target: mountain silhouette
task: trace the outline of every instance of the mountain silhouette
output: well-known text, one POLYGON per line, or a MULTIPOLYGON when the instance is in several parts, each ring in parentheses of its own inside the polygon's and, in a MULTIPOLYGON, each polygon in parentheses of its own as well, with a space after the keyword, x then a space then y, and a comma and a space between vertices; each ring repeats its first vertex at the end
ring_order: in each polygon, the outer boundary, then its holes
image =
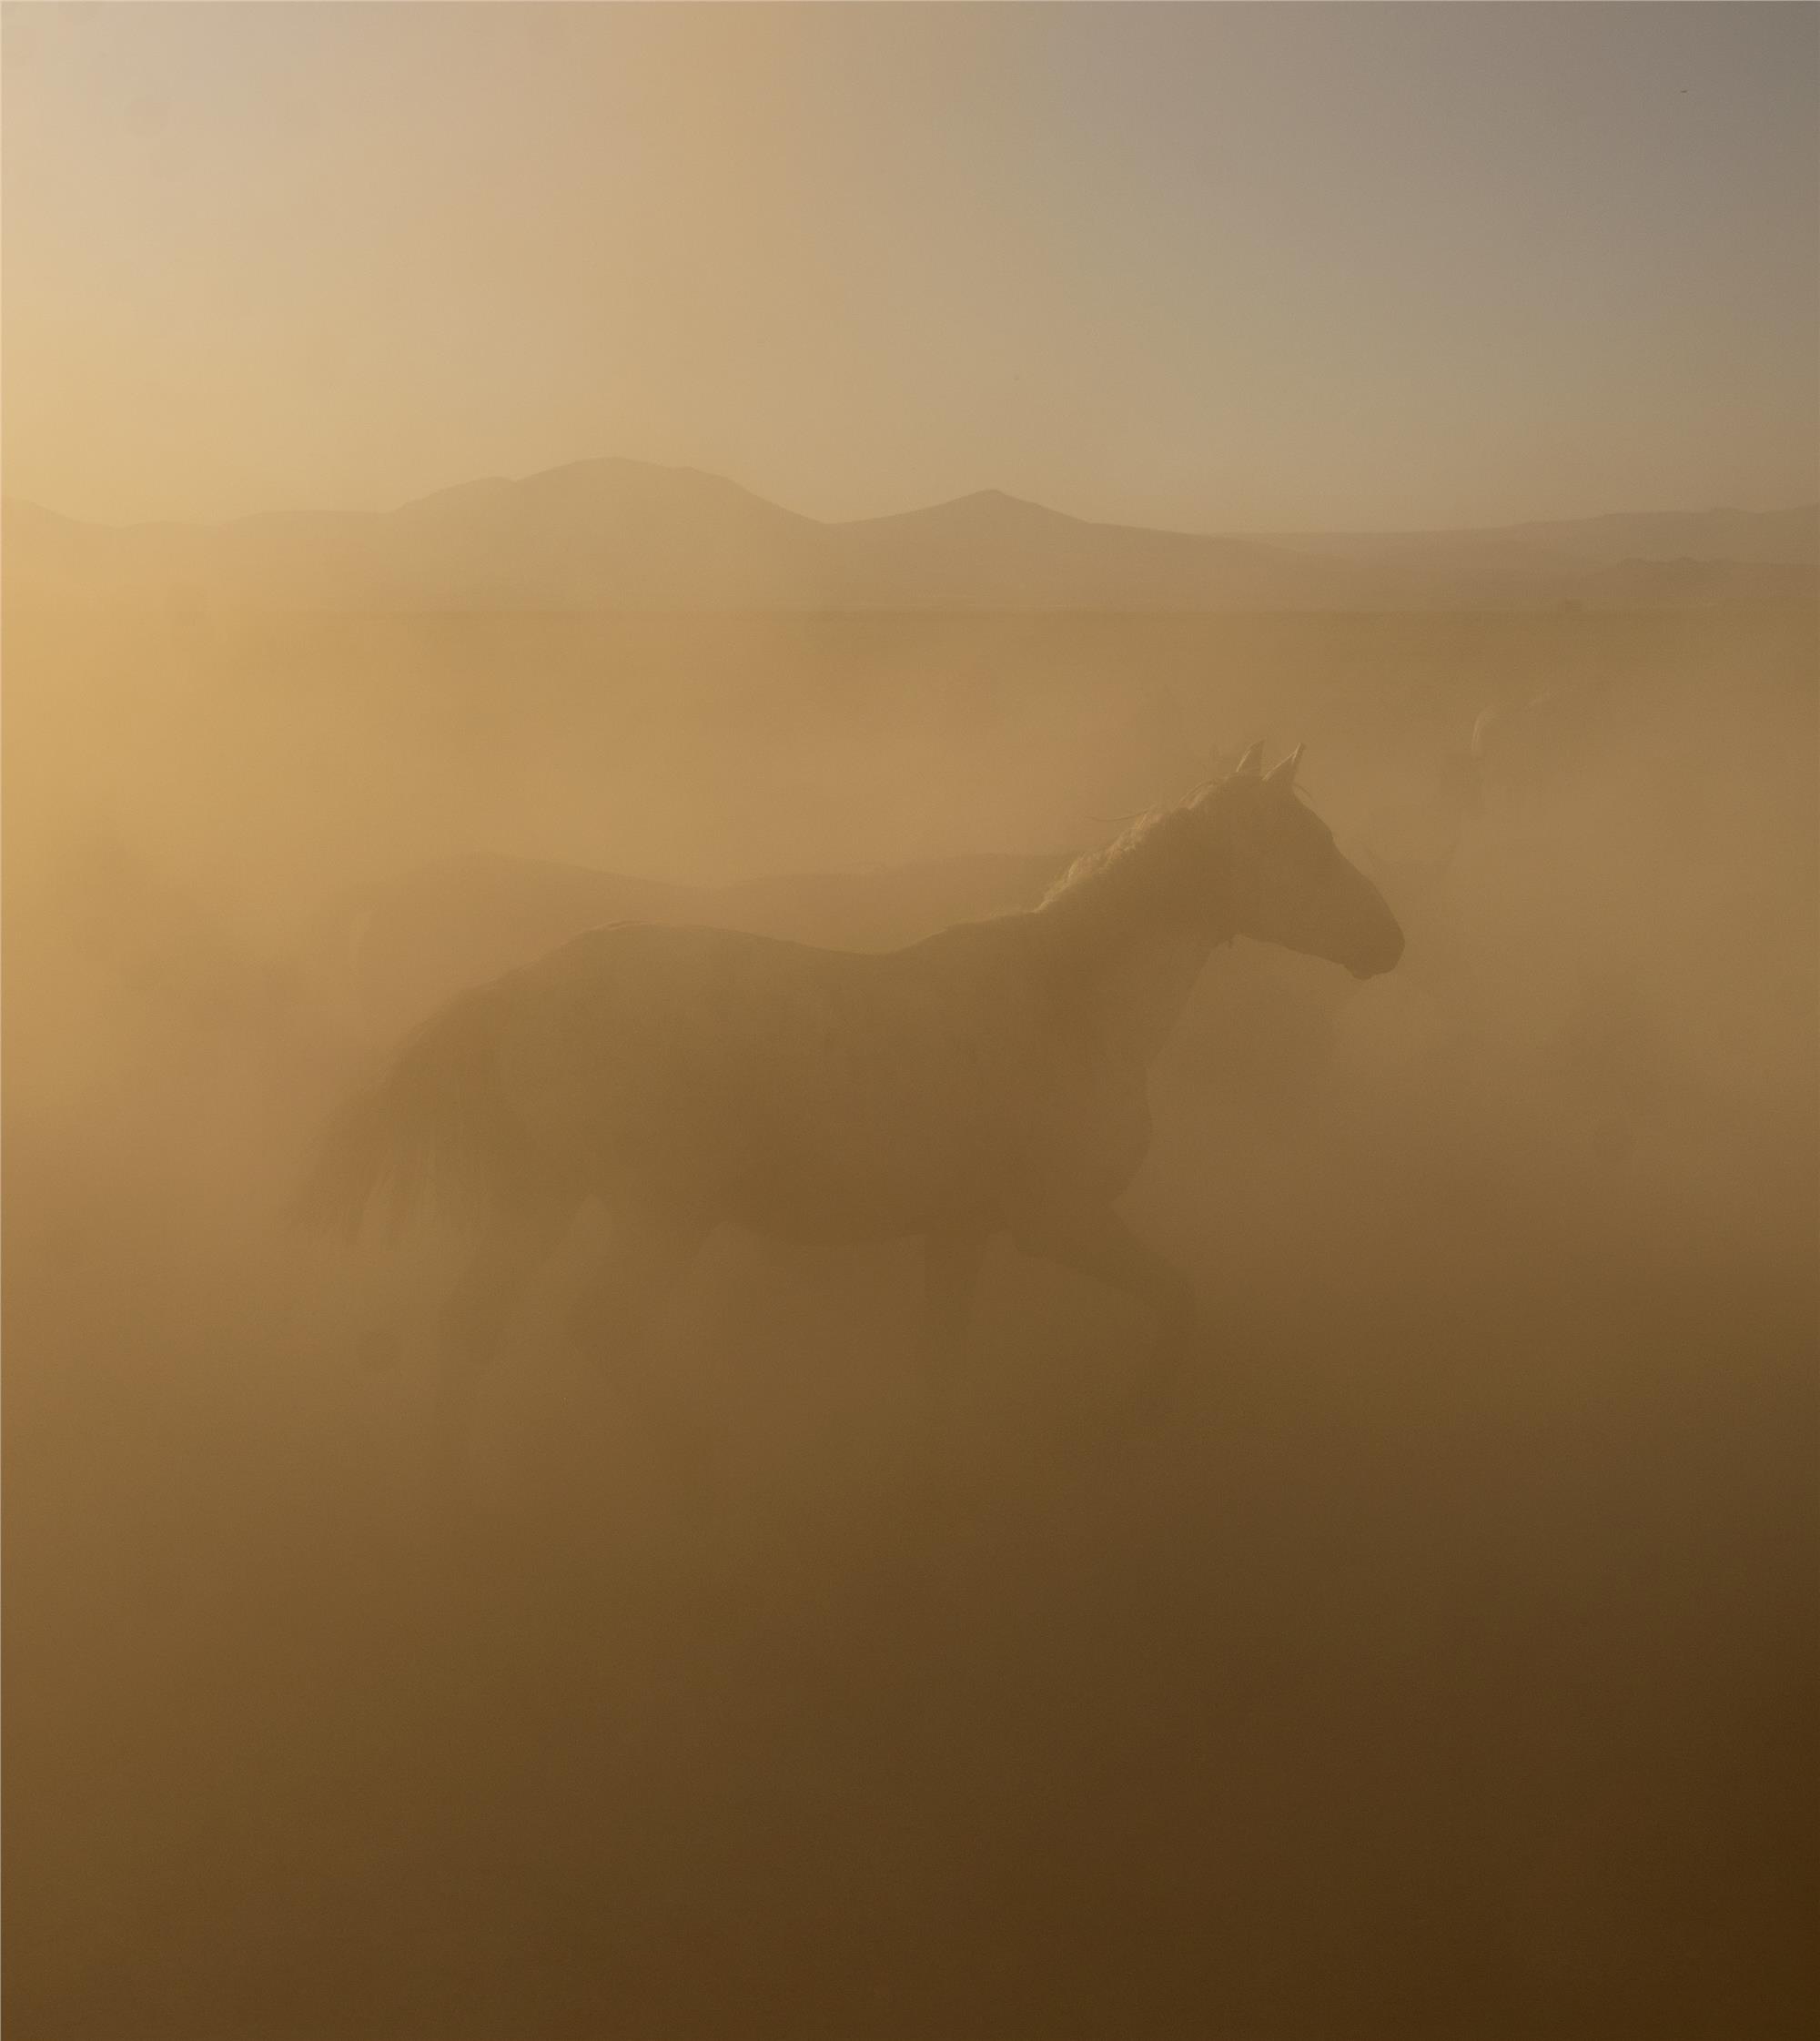
POLYGON ((4 573, 10 600, 346 611, 1048 610, 1153 611, 1420 608, 1489 604, 1802 598, 1814 592, 1820 551, 1820 509, 1625 515, 1481 530, 1377 534, 1202 535, 1088 521, 991 490, 889 516, 828 523, 786 510, 723 478, 695 470, 608 458, 576 462, 517 480, 478 479, 379 512, 270 512, 218 524, 92 525, 15 500, 5 503, 4 573))

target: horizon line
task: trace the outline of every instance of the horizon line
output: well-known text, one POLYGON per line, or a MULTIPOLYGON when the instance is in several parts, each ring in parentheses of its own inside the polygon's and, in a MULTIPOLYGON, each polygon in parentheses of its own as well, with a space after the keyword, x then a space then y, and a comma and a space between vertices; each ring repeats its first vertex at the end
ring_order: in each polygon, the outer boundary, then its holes
POLYGON ((989 485, 905 508, 848 518, 819 518, 768 497, 734 478, 688 464, 662 462, 620 455, 585 456, 516 475, 485 474, 430 489, 379 508, 274 508, 215 518, 149 518, 106 520, 61 510, 36 499, 0 491, 0 502, 98 530, 125 531, 163 529, 217 530, 266 520, 329 518, 383 520, 442 497, 492 485, 514 490, 575 470, 612 467, 695 478, 737 490, 754 502, 824 529, 835 530, 922 515, 987 499, 1088 527, 1186 538, 1260 542, 1353 539, 1429 539, 1487 535, 1620 520, 1708 516, 1772 517, 1820 510, 1820 496, 1754 510, 1727 502, 1653 510, 1618 509, 1552 517, 1533 517, 1486 524, 1200 530, 1082 515, 989 485))

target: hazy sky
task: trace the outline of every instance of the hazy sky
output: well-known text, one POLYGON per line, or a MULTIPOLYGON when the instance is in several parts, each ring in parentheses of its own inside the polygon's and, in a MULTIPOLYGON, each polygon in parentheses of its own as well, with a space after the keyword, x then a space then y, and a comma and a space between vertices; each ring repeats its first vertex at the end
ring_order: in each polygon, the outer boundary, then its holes
POLYGON ((1810 5, 13 5, 5 10, 4 157, 5 482, 8 491, 93 518, 213 517, 275 507, 379 507, 462 480, 609 453, 704 467, 818 516, 869 515, 992 485, 1088 515, 1211 530, 1449 525, 1624 509, 1787 504, 1820 492, 1820 10, 1810 5))

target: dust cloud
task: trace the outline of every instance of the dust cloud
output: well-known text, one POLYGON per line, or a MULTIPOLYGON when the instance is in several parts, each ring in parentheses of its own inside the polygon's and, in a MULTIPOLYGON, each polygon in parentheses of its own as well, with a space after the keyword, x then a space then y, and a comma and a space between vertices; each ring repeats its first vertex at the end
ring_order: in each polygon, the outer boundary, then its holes
POLYGON ((1815 2005, 1816 666, 1813 613, 1742 607, 1694 613, 1306 617, 296 618, 15 612, 6 620, 5 1291, 9 2031, 25 2041, 106 2036, 1794 2036, 1815 2005), (448 1523, 424 1474, 430 1319, 461 1241, 437 1227, 350 1251, 288 1230, 281 1209, 321 1118, 419 1007, 500 965, 499 917, 462 923, 462 880, 521 860, 639 881, 651 912, 688 919, 689 887, 810 914, 806 875, 852 874, 829 939, 879 940, 1024 884, 1255 740, 1306 743, 1305 792, 1402 918, 1405 962, 1380 981, 1243 943, 1218 954, 1153 1081, 1158 1139, 1127 1210, 1195 1279, 1209 1336, 1186 1409, 1147 1431, 1121 1419, 1148 1329, 1118 1298, 996 1249, 949 1435, 922 1442, 913 1253, 713 1242, 662 1344, 688 1437, 662 1444, 629 1422, 561 1330, 591 1242, 581 1229, 487 1388, 481 1512, 448 1523), (1474 721, 1560 686, 1598 711, 1473 768, 1474 721), (456 914, 408 974, 407 880, 431 866, 456 914))

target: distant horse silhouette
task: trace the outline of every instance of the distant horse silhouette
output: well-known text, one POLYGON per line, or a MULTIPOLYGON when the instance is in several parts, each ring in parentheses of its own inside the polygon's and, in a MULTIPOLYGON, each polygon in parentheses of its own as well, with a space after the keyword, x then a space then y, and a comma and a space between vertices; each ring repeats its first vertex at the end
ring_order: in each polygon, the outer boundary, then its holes
POLYGON ((374 1194, 389 1184, 400 1216, 426 1191, 459 1199, 475 1222, 476 1248, 446 1307, 442 1333, 441 1420, 451 1449, 465 1436, 474 1389, 524 1288, 589 1198, 603 1200, 613 1220, 612 1246, 577 1327, 603 1349, 635 1345, 709 1232, 724 1222, 793 1239, 854 1242, 919 1235, 925 1242, 926 1338, 935 1357, 954 1352, 987 1242, 997 1234, 1132 1295, 1155 1313, 1162 1363, 1178 1359, 1194 1324, 1190 1284, 1131 1232, 1114 1208, 1150 1144, 1146 1076, 1213 947, 1241 935, 1341 964, 1360 978, 1392 969, 1404 942, 1391 910, 1293 789, 1299 749, 1266 775, 1255 745, 1233 773, 1140 819, 1109 846, 1076 862, 1035 910, 951 928, 898 951, 861 955, 713 928, 623 925, 598 929, 452 1003, 409 1040, 386 1076, 333 1124, 299 1200, 299 1217, 357 1233, 374 1194))
POLYGON ((1562 789, 1587 772, 1606 772, 1633 752, 1637 739, 1673 692, 1672 683, 1653 681, 1639 684, 1623 676, 1602 675, 1555 684, 1524 700, 1486 708, 1474 722, 1470 755, 1481 799, 1522 810, 1562 789))

